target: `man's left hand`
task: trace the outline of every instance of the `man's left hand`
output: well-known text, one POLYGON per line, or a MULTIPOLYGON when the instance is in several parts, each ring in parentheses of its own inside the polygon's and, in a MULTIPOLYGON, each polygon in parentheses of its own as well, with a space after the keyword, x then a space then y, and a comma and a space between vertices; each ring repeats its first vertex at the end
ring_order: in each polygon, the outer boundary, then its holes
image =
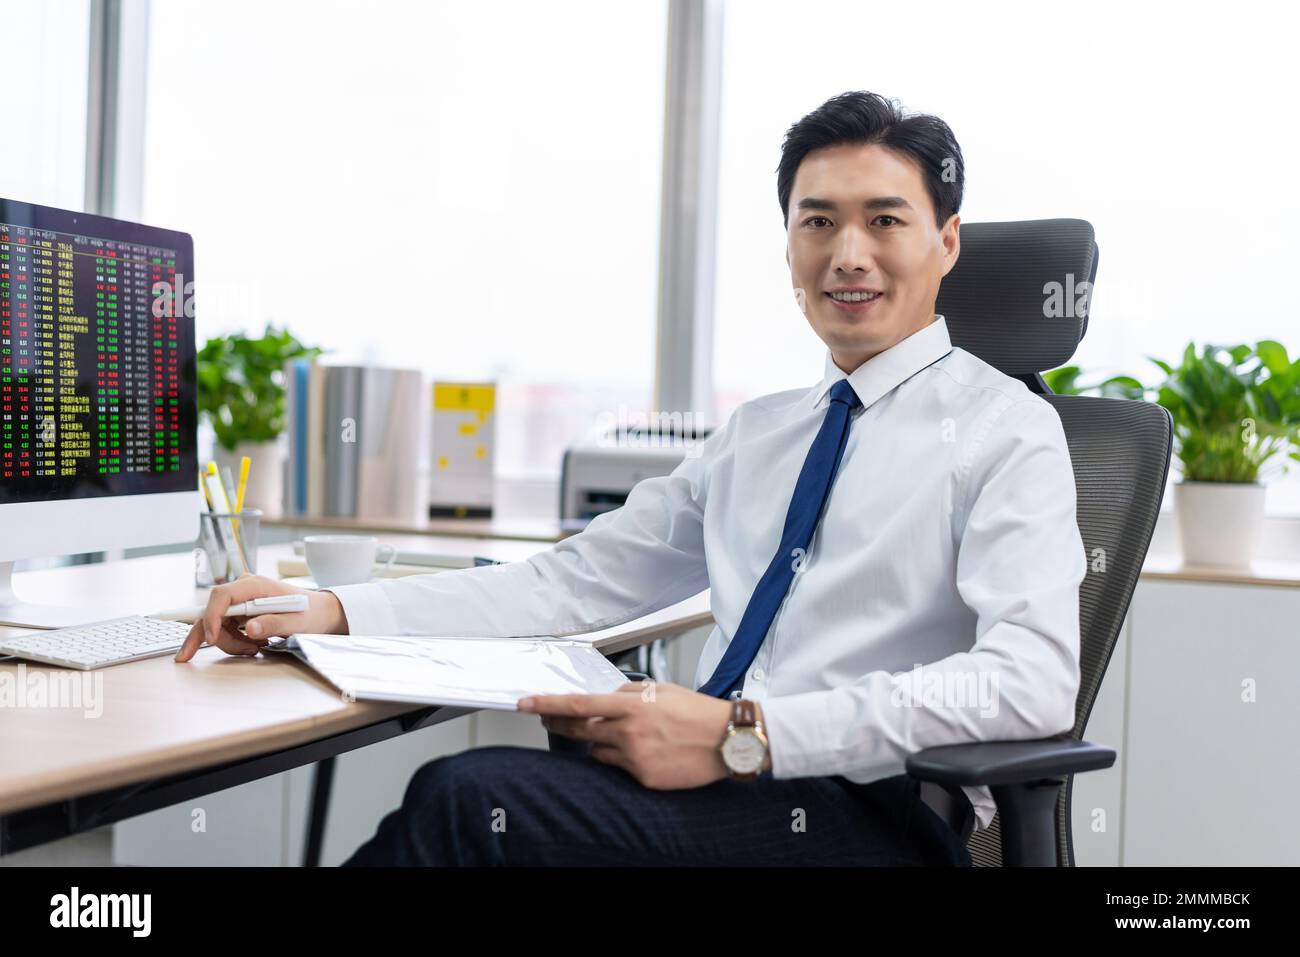
POLYGON ((646 681, 629 683, 610 694, 540 695, 518 701, 520 711, 540 714, 546 730, 576 739, 593 742, 591 755, 598 760, 624 768, 646 788, 668 790, 701 787, 728 776, 719 748, 732 712, 731 702, 669 683, 646 681))

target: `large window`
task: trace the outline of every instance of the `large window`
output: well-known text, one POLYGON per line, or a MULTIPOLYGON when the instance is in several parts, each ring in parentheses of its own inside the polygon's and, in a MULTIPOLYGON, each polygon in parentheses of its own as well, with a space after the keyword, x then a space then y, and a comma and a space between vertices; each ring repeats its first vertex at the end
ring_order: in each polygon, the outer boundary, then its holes
POLYGON ((448 379, 495 379, 499 384, 497 473, 508 477, 557 475, 563 446, 586 433, 605 411, 649 406, 653 373, 667 1, 533 3, 511 0, 471 3, 169 2, 151 5, 144 220, 191 232, 195 238, 199 336, 261 327, 268 319, 331 351, 330 361, 361 361, 415 368, 448 379))
POLYGON ((863 89, 900 99, 908 110, 936 113, 951 125, 963 149, 968 177, 963 222, 1082 217, 1095 225, 1101 257, 1089 331, 1075 358, 1086 369, 1132 372, 1149 383, 1159 376, 1145 354, 1175 360, 1187 341, 1279 339, 1293 352, 1300 345, 1293 305, 1293 224, 1300 219, 1300 193, 1291 184, 1292 159, 1300 154, 1300 127, 1292 120, 1298 77, 1292 31, 1280 28, 1282 7, 1247 2, 1225 9, 1173 3, 1011 4, 927 3, 910 5, 806 0, 795 9, 784 3, 748 2, 728 4, 724 58, 715 370, 718 405, 723 415, 752 395, 815 383, 821 375, 824 350, 793 301, 775 178, 783 134, 790 124, 838 92, 863 89))
MULTIPOLYGON (((116 212, 195 234, 200 337, 275 323, 331 350, 331 359, 417 367, 434 376, 499 382, 499 475, 554 477, 562 449, 617 409, 649 406, 654 359, 667 0, 455 3, 167 0, 150 4, 142 204, 116 212)), ((1096 2, 1085 10, 1026 2, 983 7, 942 0, 916 7, 837 0, 748 0, 727 4, 724 33, 714 359, 715 405, 722 420, 745 398, 817 381, 824 350, 793 302, 774 180, 782 136, 791 123, 835 93, 868 88, 949 120, 964 147, 968 174, 964 222, 1077 215, 1095 224, 1103 254, 1089 335, 1074 359, 1091 372, 1156 376, 1145 355, 1174 358, 1188 340, 1277 338, 1298 350, 1289 310, 1290 234, 1300 203, 1288 177, 1300 132, 1289 119, 1298 72, 1278 5, 1255 0, 1221 11, 1185 4, 1096 2)), ((90 2, 0 0, 0 54, 9 75, 0 158, 0 196, 73 208, 84 205, 90 2)), ((129 122, 117 130, 129 146, 139 129, 129 122)))
POLYGON ((89 0, 54 0, 39 2, 0 2, 0 59, 5 75, 5 91, 0 101, 0 198, 80 210, 84 199, 89 19, 89 0))

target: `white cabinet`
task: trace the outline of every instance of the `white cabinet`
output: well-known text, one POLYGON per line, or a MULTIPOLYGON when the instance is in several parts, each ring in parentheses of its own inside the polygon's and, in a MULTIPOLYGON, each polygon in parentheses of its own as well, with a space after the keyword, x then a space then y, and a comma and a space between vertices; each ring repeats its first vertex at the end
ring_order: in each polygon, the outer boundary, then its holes
POLYGON ((1116 748, 1119 756, 1113 769, 1076 776, 1071 810, 1076 859, 1079 866, 1300 865, 1300 748, 1296 738, 1300 713, 1300 588, 1145 578, 1139 581, 1122 634, 1085 733, 1085 739, 1116 748))
POLYGON ((1123 865, 1300 865, 1300 675, 1300 588, 1194 582, 1144 580, 1137 589, 1132 607, 1127 686, 1127 747, 1123 750, 1125 811, 1122 827, 1123 865))
MULTIPOLYGON (((310 766, 279 774, 114 824, 114 864, 139 866, 296 865, 302 862, 314 768, 310 766), (205 830, 194 829, 200 811, 205 830)), ((339 864, 372 835, 382 816, 399 805, 408 779, 424 762, 471 747, 471 716, 462 717, 338 756, 322 852, 322 864, 339 864)))

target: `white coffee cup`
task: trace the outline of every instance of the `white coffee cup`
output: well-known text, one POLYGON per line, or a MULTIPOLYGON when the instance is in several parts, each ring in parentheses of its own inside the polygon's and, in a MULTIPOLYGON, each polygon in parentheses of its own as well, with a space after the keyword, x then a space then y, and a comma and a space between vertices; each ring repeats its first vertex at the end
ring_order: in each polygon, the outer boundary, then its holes
POLYGON ((341 585, 363 583, 371 579, 378 551, 387 550, 387 557, 380 559, 386 568, 392 565, 396 555, 396 548, 389 544, 380 544, 375 537, 355 535, 319 535, 304 537, 304 553, 312 578, 319 587, 326 588, 341 585))

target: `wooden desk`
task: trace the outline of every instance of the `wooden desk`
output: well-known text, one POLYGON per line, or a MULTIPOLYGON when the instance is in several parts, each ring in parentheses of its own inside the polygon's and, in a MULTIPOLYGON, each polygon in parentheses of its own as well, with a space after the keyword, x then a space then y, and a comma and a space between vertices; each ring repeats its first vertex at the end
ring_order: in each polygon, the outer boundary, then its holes
POLYGON ((265 510, 261 521, 264 526, 312 529, 324 532, 362 532, 380 534, 415 534, 463 537, 477 539, 510 539, 552 543, 581 529, 582 523, 571 525, 553 519, 498 516, 488 519, 431 518, 419 516, 409 518, 365 519, 326 516, 286 515, 273 510, 265 510))
MULTIPOLYGON (((410 520, 288 516, 267 512, 262 524, 274 527, 311 529, 323 532, 362 532, 387 536, 399 534, 464 536, 477 543, 483 539, 516 539, 552 543, 581 530, 584 522, 564 523, 557 520, 508 515, 489 519, 431 519, 413 516, 410 520)), ((1184 563, 1181 553, 1159 549, 1153 542, 1153 550, 1147 554, 1140 576, 1149 579, 1289 587, 1300 587, 1300 553, 1279 557, 1257 559, 1245 567, 1226 567, 1191 565, 1184 563)), ((1172 516, 1162 516, 1161 522, 1173 522, 1172 516)))
MULTIPOLYGON (((243 658, 203 647, 191 662, 179 665, 167 656, 89 672, 102 688, 102 715, 90 718, 82 708, 8 708, 0 726, 0 854, 44 842, 295 767, 468 713, 470 709, 342 700, 337 690, 291 656, 243 658)), ((27 600, 51 602, 96 601, 127 615, 204 603, 207 591, 193 586, 193 557, 189 552, 20 573, 14 583, 27 600)), ((613 653, 712 622, 707 591, 670 608, 589 636, 602 651, 613 653)), ((520 560, 545 549, 540 542, 389 536, 398 547, 481 554, 503 560, 520 560)), ((20 671, 82 674, 10 659, 0 662, 0 674, 15 682, 20 671)), ((274 575, 277 558, 293 555, 289 544, 259 549, 259 572, 274 575)), ((24 631, 4 626, 0 635, 24 631)))
POLYGON ((1300 561, 1269 559, 1257 559, 1245 567, 1196 565, 1184 563, 1181 554, 1159 553, 1148 553, 1141 574, 1142 579, 1195 582, 1218 584, 1262 585, 1275 587, 1300 588, 1300 561))

